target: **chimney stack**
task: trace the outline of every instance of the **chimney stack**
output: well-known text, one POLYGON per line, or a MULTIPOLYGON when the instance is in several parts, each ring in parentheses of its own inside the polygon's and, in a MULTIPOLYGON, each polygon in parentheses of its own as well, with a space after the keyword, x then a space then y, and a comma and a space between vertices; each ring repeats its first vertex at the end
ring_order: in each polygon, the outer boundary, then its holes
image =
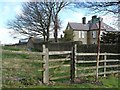
POLYGON ((85 24, 86 24, 86 17, 83 17, 82 19, 82 23, 85 24))
POLYGON ((92 16, 92 19, 97 18, 97 15, 93 15, 95 16, 92 16))
POLYGON ((94 22, 97 17, 97 15, 93 15, 95 16, 92 16, 92 23, 94 23, 94 22))

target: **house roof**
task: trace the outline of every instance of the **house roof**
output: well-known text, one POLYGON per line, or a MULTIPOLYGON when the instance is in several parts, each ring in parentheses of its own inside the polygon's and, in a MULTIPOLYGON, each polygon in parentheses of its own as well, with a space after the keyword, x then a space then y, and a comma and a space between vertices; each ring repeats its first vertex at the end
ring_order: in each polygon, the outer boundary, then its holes
MULTIPOLYGON (((70 22, 68 23, 73 30, 79 30, 84 31, 95 30, 99 30, 99 23, 96 23, 91 25, 91 23, 84 24, 80 23, 70 22)), ((101 24, 101 30, 104 30, 109 32, 110 31, 118 31, 112 27, 108 25, 103 22, 101 24)))
POLYGON ((19 43, 27 43, 28 42, 28 38, 24 38, 26 39, 21 39, 20 38, 19 43))
POLYGON ((89 30, 89 25, 88 24, 84 24, 80 23, 69 22, 70 27, 74 30, 89 30))
POLYGON ((102 28, 103 28, 107 31, 117 31, 117 30, 110 26, 104 23, 102 23, 102 28))
POLYGON ((31 38, 29 39, 31 39, 33 43, 40 43, 44 41, 44 39, 43 38, 33 37, 31 38))

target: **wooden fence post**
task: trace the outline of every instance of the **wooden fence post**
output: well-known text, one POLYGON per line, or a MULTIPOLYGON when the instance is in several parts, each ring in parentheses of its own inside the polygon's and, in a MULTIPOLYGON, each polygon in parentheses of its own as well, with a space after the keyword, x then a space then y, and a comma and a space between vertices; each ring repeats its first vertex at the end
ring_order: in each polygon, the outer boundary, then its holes
POLYGON ((74 47, 74 52, 75 64, 75 77, 77 77, 77 55, 76 57, 77 49, 77 44, 75 44, 74 47))
POLYGON ((70 79, 71 83, 74 83, 75 73, 75 59, 74 55, 75 57, 74 47, 74 45, 71 50, 71 59, 70 63, 71 61, 70 72, 70 79))
POLYGON ((105 51, 104 60, 104 77, 106 77, 106 73, 105 75, 106 69, 106 60, 107 58, 106 53, 105 51))
POLYGON ((44 69, 43 74, 43 83, 48 84, 49 82, 49 53, 48 48, 45 47, 45 45, 43 45, 43 52, 45 55, 43 57, 43 63, 44 61, 43 66, 44 69))

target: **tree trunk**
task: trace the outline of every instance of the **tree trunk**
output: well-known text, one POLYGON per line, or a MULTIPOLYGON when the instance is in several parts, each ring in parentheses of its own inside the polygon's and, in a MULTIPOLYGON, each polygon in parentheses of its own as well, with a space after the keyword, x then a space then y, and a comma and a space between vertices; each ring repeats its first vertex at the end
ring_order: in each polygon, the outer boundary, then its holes
POLYGON ((46 41, 49 41, 49 27, 47 30, 47 36, 46 41))
POLYGON ((55 21, 54 31, 55 30, 54 32, 55 42, 57 42, 58 30, 58 23, 57 16, 56 14, 55 21))
POLYGON ((43 35, 44 39, 44 43, 46 40, 45 35, 43 35))

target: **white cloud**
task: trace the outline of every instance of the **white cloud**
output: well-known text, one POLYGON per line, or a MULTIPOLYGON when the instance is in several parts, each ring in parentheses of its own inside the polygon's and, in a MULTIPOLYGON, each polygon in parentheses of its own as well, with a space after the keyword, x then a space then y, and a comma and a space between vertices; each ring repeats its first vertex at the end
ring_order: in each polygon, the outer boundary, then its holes
POLYGON ((4 28, 0 28, 0 33, 1 31, 0 36, 0 40, 2 44, 7 44, 14 43, 18 43, 18 39, 13 39, 13 38, 10 33, 12 31, 14 31, 9 29, 4 28))
POLYGON ((109 25, 118 30, 118 24, 117 26, 118 20, 117 22, 118 18, 112 15, 108 14, 109 15, 101 16, 103 18, 103 22, 104 22, 109 25))

